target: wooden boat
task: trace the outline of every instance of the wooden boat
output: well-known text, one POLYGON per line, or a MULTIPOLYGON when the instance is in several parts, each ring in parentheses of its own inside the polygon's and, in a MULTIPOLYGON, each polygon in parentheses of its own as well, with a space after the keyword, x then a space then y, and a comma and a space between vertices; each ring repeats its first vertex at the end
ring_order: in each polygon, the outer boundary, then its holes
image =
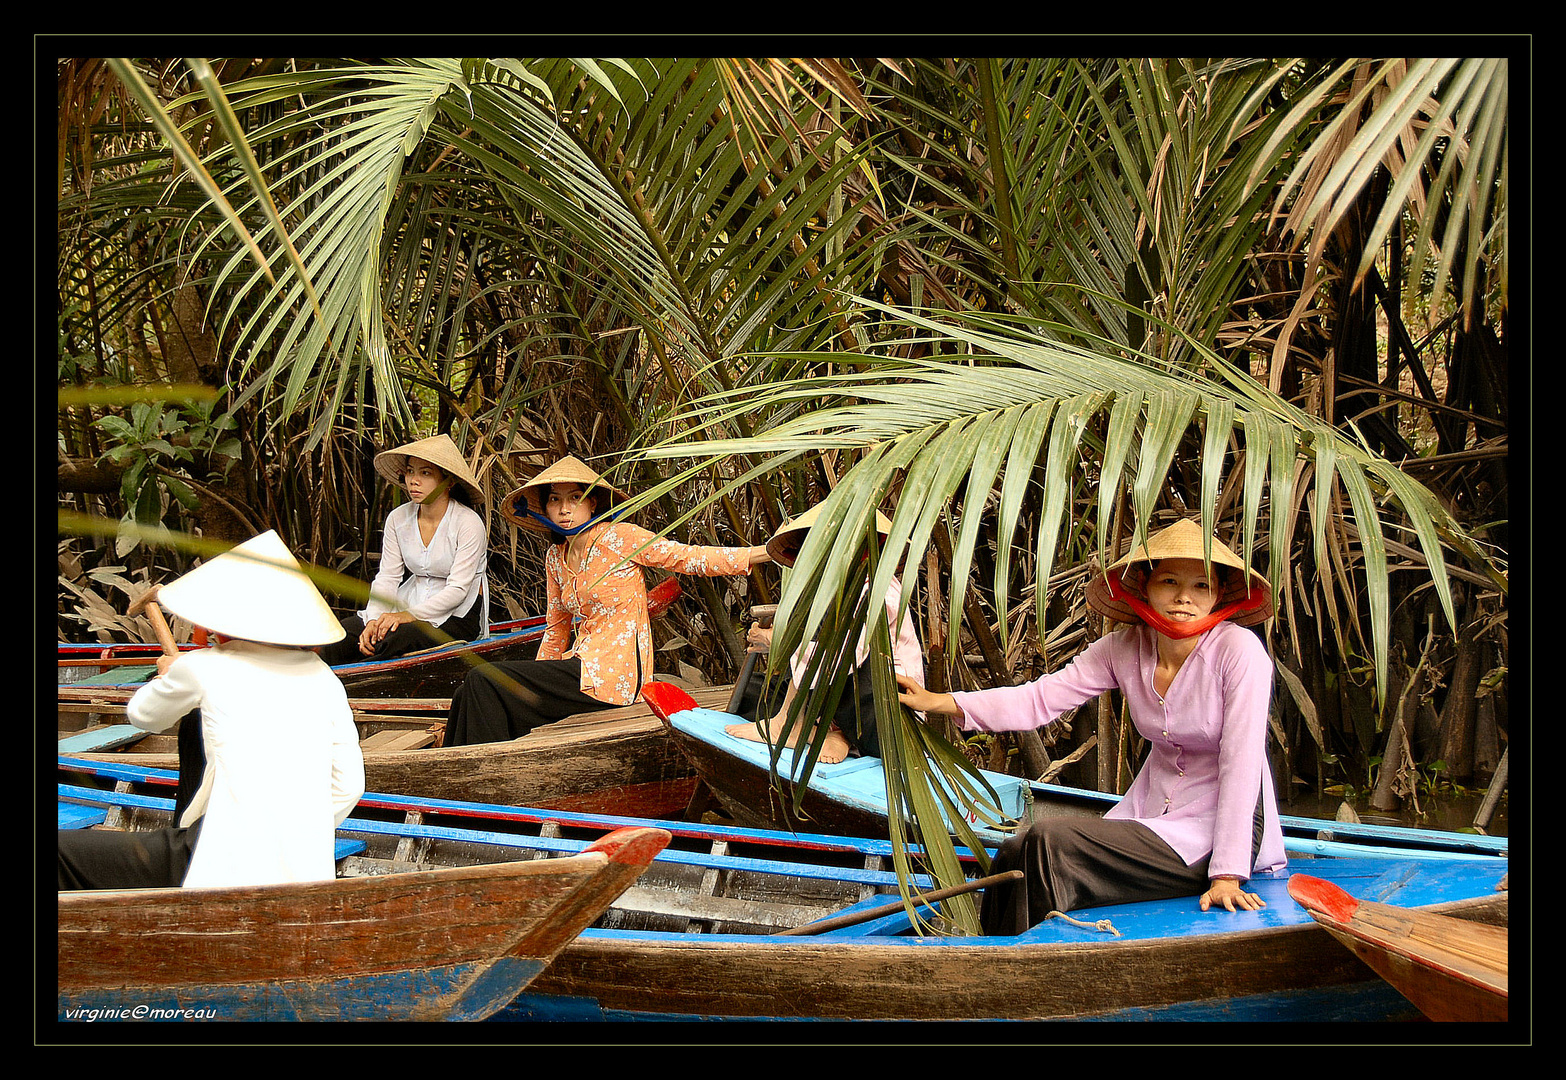
MULTIPOLYGON (((696 785, 694 772, 644 704, 584 713, 536 730, 519 740, 463 747, 436 746, 450 704, 449 697, 363 697, 350 685, 350 701, 360 733, 368 785, 373 789, 470 801, 516 803, 588 812, 601 811, 648 817, 678 816, 688 807, 696 785)), ((111 685, 91 680, 60 686, 58 753, 70 756, 132 758, 151 768, 178 769, 177 740, 175 734, 151 735, 122 721, 125 705, 140 684, 111 685)), ((380 664, 347 665, 337 671, 371 667, 389 678, 393 665, 461 664, 464 671, 473 658, 498 659, 491 649, 517 649, 492 637, 479 643, 447 646, 431 651, 380 664)), ((664 610, 679 594, 677 579, 669 578, 649 593, 656 611, 664 610)), ((525 636, 528 650, 535 647, 542 620, 529 620, 509 632, 525 636)), ((704 703, 715 704, 729 696, 726 687, 692 691, 704 703)), ((438 667, 428 667, 415 687, 444 677, 438 667)))
MULTIPOLYGON (((474 664, 524 659, 533 655, 544 632, 544 618, 536 617, 492 626, 490 635, 471 641, 453 642, 386 660, 369 660, 333 667, 352 696, 360 698, 408 698, 449 697, 474 664)), ((58 696, 61 703, 80 702, 123 703, 156 672, 157 646, 71 646, 57 645, 58 696)))
MULTIPOLYGON (((711 707, 670 684, 648 683, 643 697, 664 725, 676 747, 689 759, 705 788, 737 823, 758 828, 809 828, 816 831, 875 837, 888 837, 886 784, 881 760, 864 756, 814 767, 798 813, 792 800, 803 765, 790 750, 781 751, 773 774, 772 747, 727 735, 724 728, 743 719, 711 707)), ((1285 843, 1290 855, 1367 854, 1379 851, 1405 858, 1496 857, 1508 853, 1508 839, 1475 834, 1321 821, 1313 818, 1283 817, 1285 843)), ((1049 816, 1100 816, 1118 800, 1116 795, 1048 784, 981 770, 994 795, 993 813, 986 818, 969 812, 966 822, 981 842, 994 847, 1011 834, 1011 827, 999 827, 1000 819, 1019 823, 1049 816)))
MULTIPOLYGON (((901 905, 887 840, 663 821, 672 841, 631 888, 494 1020, 1120 1020, 1417 1020, 1418 1012, 1287 898, 1288 872, 1252 880, 1269 907, 1257 912, 1200 912, 1192 898, 1069 912, 1014 938, 917 935, 901 905), (828 921, 857 914, 870 918, 846 926, 828 921)), ((574 851, 596 832, 637 823, 621 818, 378 795, 367 796, 339 836, 365 842, 364 853, 344 860, 343 871, 495 861, 574 851)), ((1496 891, 1506 869, 1505 859, 1411 860, 1371 853, 1360 857, 1304 857, 1296 864, 1362 898, 1503 925, 1509 917, 1508 893, 1496 891)), ((78 774, 130 787, 151 783, 147 771, 120 764, 79 762, 78 774)), ((150 796, 74 788, 76 802, 121 805, 150 796)))
POLYGON ((481 1020, 505 1006, 643 871, 669 837, 653 827, 617 830, 569 858, 436 869, 302 884, 236 888, 112 890, 58 893, 57 1019, 101 1022, 114 1019, 339 1020, 481 1020))
MULTIPOLYGON (((513 661, 534 656, 545 629, 544 616, 491 624, 487 635, 472 641, 456 641, 385 660, 367 660, 333 667, 352 697, 388 699, 448 698, 476 663, 513 661)), ((122 704, 155 673, 159 646, 147 644, 105 645, 57 644, 58 693, 60 702, 122 704)), ((678 578, 668 577, 648 589, 649 616, 658 618, 683 594, 678 578)), ((199 646, 181 645, 182 650, 199 646)))
MULTIPOLYGON (((350 698, 360 732, 368 788, 426 797, 523 805, 654 818, 684 815, 696 787, 695 772, 645 704, 581 714, 535 730, 517 740, 460 747, 433 746, 449 705, 447 699, 399 699, 387 702, 350 698), (386 704, 401 708, 401 713, 379 712, 386 704)), ((123 722, 124 705, 96 704, 74 716, 77 726, 62 718, 58 754, 100 761, 127 760, 155 769, 178 770, 177 740, 173 733, 152 735, 123 722)), ((693 689, 694 699, 714 706, 728 700, 729 688, 693 689)))
POLYGON ((1299 873, 1289 881, 1289 895, 1308 911, 1312 917, 1431 1020, 1448 1022, 1505 1021, 1509 1018, 1509 928, 1483 925, 1429 912, 1403 909, 1351 896, 1334 883, 1299 873))

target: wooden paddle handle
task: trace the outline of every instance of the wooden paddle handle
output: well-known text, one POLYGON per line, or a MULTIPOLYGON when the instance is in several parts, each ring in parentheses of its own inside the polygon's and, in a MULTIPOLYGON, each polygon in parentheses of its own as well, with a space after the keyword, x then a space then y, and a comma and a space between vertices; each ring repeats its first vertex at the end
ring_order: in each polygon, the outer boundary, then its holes
POLYGON ((144 614, 151 624, 155 635, 164 652, 169 655, 178 655, 178 649, 171 631, 157 602, 158 588, 155 586, 130 606, 130 615, 144 614))
POLYGON ((155 636, 166 654, 177 655, 178 649, 170 629, 164 617, 160 607, 156 602, 150 602, 146 607, 145 613, 152 625, 155 636))
MULTIPOLYGON (((905 910, 905 904, 898 902, 835 917, 778 932, 779 936, 801 936, 817 934, 870 921, 905 910)), ((999 883, 1019 880, 1025 877, 1024 871, 1012 870, 915 896, 913 900, 915 904, 925 904, 982 889, 999 883)))

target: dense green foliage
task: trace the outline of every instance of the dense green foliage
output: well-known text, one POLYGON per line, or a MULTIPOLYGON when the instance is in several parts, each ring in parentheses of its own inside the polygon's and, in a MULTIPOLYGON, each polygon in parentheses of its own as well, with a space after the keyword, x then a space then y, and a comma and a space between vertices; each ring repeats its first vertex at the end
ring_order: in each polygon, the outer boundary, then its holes
MULTIPOLYGON (((503 494, 522 466, 570 452, 593 459, 643 496, 643 522, 697 542, 761 542, 781 521, 830 495, 833 509, 790 576, 702 590, 666 630, 667 662, 732 678, 745 602, 783 600, 783 648, 813 636, 864 565, 872 506, 894 518, 893 536, 869 561, 872 593, 901 572, 940 687, 1012 682, 1058 665, 1099 629, 1080 601, 1087 568, 1172 513, 1199 514, 1272 576, 1283 602, 1267 636, 1280 670, 1274 725, 1280 781, 1364 783, 1385 754, 1384 783, 1411 792, 1418 760, 1466 777, 1493 767, 1506 722, 1509 67, 1505 59, 390 59, 59 62, 59 435, 62 509, 233 540, 276 526, 305 558, 365 579, 389 497, 368 468, 377 446, 448 430, 503 494), (209 388, 207 399, 149 388, 162 382, 209 388), (156 401, 125 406, 102 390, 112 386, 156 401)), ((83 593, 179 571, 187 556, 122 531, 115 552, 62 534, 61 636, 127 628, 83 593)), ((1025 742, 1012 767, 1098 769, 1076 781, 1119 787, 1138 750, 1109 703, 1044 745, 1025 742)), ((883 701, 910 807, 932 812, 919 778, 931 760, 956 769, 944 740, 883 701)), ((491 518, 499 588, 514 612, 538 609, 540 551, 491 518)), ((963 748, 1004 767, 1007 745, 963 748)))

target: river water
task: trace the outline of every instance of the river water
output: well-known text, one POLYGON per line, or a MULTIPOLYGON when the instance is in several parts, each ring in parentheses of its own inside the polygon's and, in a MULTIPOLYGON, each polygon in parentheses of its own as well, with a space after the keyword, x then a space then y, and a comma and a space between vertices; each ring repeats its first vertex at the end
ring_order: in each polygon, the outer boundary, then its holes
MULTIPOLYGON (((1417 814, 1410 805, 1395 814, 1370 809, 1365 798, 1347 800, 1341 795, 1317 795, 1313 793, 1302 793, 1280 807, 1281 814, 1334 820, 1344 802, 1348 802, 1363 823, 1451 831, 1471 829, 1483 801, 1483 794, 1423 796, 1419 799, 1417 814)), ((1509 796, 1503 795, 1484 830, 1489 836, 1509 836, 1509 796)))

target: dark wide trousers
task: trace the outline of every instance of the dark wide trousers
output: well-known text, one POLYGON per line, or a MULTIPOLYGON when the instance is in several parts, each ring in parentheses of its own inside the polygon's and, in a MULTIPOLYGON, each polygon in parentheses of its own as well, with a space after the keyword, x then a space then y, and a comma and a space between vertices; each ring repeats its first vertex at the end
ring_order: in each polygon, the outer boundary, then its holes
POLYGON ((366 656, 359 650, 358 640, 366 625, 356 614, 340 619, 346 636, 337 642, 319 648, 318 654, 329 666, 389 659, 444 644, 451 640, 472 641, 482 632, 479 623, 479 605, 475 606, 467 616, 454 616, 437 625, 418 620, 399 626, 383 638, 372 655, 366 656))
MULTIPOLYGON (((86 829, 57 830, 58 890, 179 887, 183 882, 203 823, 200 818, 188 829, 172 826, 148 832, 86 829)), ((199 708, 182 717, 177 730, 179 774, 174 813, 177 824, 198 789, 204 772, 205 757, 199 708)))
POLYGON ((471 745, 510 740, 524 736, 533 729, 578 713, 618 707, 583 693, 580 688, 581 668, 578 659, 528 660, 483 664, 471 670, 452 696, 443 746, 471 745))
POLYGON ((148 832, 103 831, 92 829, 60 830, 58 834, 58 890, 155 888, 180 886, 185 878, 202 824, 199 819, 190 829, 170 827, 148 832))
POLYGON ((1025 879, 986 889, 981 900, 980 925, 986 935, 1017 935, 1042 921, 1051 911, 1068 912, 1072 909, 1200 894, 1208 888, 1208 857, 1189 866, 1155 833, 1137 821, 1087 818, 1043 819, 1003 843, 992 861, 990 874, 1022 869, 1025 879))

